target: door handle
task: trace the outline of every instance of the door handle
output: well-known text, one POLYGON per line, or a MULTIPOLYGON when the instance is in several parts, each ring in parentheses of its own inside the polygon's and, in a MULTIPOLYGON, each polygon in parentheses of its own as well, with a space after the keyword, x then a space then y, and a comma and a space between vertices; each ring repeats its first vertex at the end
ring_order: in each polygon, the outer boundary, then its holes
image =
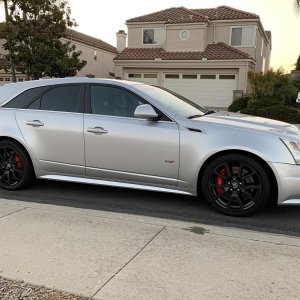
POLYGON ((34 120, 26 122, 26 126, 27 125, 34 127, 39 127, 44 126, 44 122, 43 124, 40 120, 34 120))
POLYGON ((108 132, 108 131, 101 127, 95 127, 93 128, 88 128, 87 131, 88 132, 96 134, 107 134, 108 132))

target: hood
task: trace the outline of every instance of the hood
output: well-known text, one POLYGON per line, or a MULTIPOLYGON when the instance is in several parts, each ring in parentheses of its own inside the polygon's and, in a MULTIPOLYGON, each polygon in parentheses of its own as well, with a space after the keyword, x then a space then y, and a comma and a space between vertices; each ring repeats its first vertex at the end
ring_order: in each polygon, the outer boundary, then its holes
POLYGON ((300 131, 298 127, 294 125, 287 123, 270 119, 259 117, 236 113, 224 112, 218 112, 211 114, 194 119, 188 121, 190 126, 195 125, 199 129, 199 123, 203 123, 215 124, 215 125, 231 127, 244 130, 258 132, 262 132, 278 136, 296 136, 300 139, 300 131))

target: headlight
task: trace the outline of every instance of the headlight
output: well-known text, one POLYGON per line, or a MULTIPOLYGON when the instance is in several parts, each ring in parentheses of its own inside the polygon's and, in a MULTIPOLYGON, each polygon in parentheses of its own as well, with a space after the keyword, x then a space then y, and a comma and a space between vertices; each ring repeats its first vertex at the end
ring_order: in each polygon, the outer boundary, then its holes
POLYGON ((282 140, 291 153, 296 163, 296 164, 300 164, 300 142, 298 142, 287 140, 282 139, 282 140))

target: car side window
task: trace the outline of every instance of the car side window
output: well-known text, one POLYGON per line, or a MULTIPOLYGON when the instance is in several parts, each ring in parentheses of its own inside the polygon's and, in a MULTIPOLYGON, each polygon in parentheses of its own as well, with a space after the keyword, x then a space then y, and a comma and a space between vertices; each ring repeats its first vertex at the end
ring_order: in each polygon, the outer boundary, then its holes
POLYGON ((91 102, 91 106, 92 114, 125 117, 134 118, 134 114, 136 107, 146 103, 138 97, 128 91, 116 87, 106 86, 99 86, 95 85, 90 87, 91 102))
POLYGON ((78 110, 80 92, 81 86, 79 85, 68 85, 66 86, 59 86, 55 87, 38 98, 30 105, 26 108, 31 109, 37 109, 49 111, 72 112, 77 112, 78 110))
POLYGON ((44 87, 40 87, 29 89, 20 94, 4 105, 4 107, 9 108, 14 108, 21 109, 26 107, 37 97, 51 87, 49 86, 42 86, 44 87))

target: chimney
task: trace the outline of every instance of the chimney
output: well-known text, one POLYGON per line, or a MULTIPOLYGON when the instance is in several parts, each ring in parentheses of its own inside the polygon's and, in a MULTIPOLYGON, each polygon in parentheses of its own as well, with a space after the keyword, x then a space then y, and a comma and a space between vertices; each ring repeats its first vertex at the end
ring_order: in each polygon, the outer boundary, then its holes
POLYGON ((118 52, 122 52, 126 47, 127 35, 124 30, 118 30, 120 31, 116 33, 117 39, 117 50, 118 52))

